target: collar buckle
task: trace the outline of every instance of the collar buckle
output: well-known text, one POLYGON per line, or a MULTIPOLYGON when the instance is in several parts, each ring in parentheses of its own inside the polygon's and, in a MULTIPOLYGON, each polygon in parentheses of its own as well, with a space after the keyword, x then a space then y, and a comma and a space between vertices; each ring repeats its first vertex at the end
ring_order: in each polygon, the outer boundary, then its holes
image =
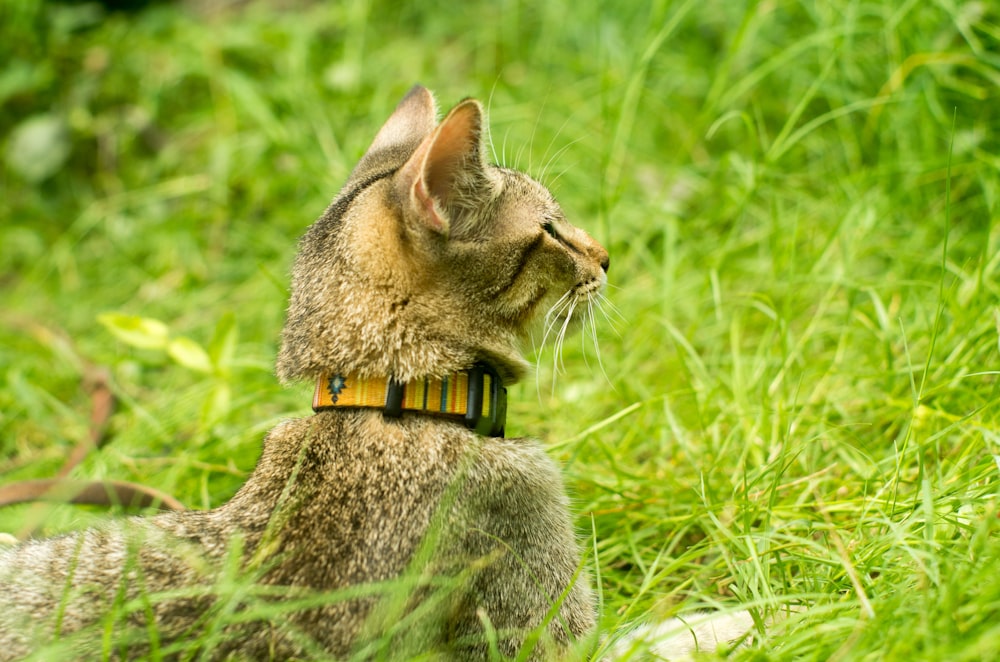
POLYGON ((466 426, 481 435, 492 437, 504 437, 507 403, 507 392, 495 370, 484 363, 477 363, 468 372, 467 406, 463 421, 466 426), (488 416, 483 416, 484 401, 489 403, 488 416), (485 385, 485 375, 489 375, 489 387, 485 385))

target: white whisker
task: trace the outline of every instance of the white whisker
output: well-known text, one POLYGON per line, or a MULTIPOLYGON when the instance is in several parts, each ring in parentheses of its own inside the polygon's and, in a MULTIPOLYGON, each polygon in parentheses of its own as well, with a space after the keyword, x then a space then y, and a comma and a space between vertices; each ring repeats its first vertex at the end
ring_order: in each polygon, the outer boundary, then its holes
POLYGON ((572 145, 582 140, 582 137, 576 140, 570 142, 554 152, 552 151, 553 147, 561 136, 564 130, 570 121, 572 116, 568 115, 565 119, 548 144, 543 155, 543 166, 539 174, 538 181, 544 181, 546 174, 554 161, 572 145))
POLYGON ((621 335, 618 328, 619 323, 625 324, 628 321, 611 300, 606 297, 603 293, 597 292, 598 302, 598 309, 607 321, 615 333, 620 336, 621 335))
POLYGON ((625 319, 621 314, 618 308, 611 299, 606 296, 603 292, 600 291, 597 293, 603 303, 607 305, 614 313, 617 316, 623 321, 625 321, 625 319))
MULTIPOLYGON (((492 133, 489 121, 486 124, 487 139, 486 143, 491 151, 494 163, 501 163, 498 158, 496 147, 492 139, 492 133)), ((500 79, 499 73, 495 78, 486 103, 486 111, 488 116, 492 108, 493 99, 500 79)))
POLYGON ((534 143, 542 117, 542 112, 547 106, 549 96, 550 92, 548 90, 541 102, 541 109, 536 117, 528 143, 528 166, 526 169, 527 172, 532 172, 532 164, 534 148, 534 143))
POLYGON ((574 168, 577 164, 571 164, 564 168, 554 177, 546 181, 546 186, 551 190, 555 190, 560 179, 564 174, 574 168))
POLYGON ((562 345, 565 327, 572 314, 574 306, 571 302, 567 302, 563 307, 559 317, 554 318, 552 323, 549 328, 549 332, 553 332, 553 383, 561 371, 560 367, 562 364, 560 355, 562 350, 562 345), (562 325, 558 324, 562 318, 562 325))
MULTIPOLYGON (((544 163, 538 178, 541 181, 545 181, 546 185, 550 185, 546 179, 549 171, 554 163, 573 145, 582 140, 582 138, 565 145, 551 154, 544 163)), ((568 169, 566 167, 560 174, 559 176, 568 169)), ((548 148, 551 148, 552 144, 551 142, 548 148)), ((563 125, 565 127, 565 121, 563 125)))
POLYGON ((563 321, 555 340, 554 372, 553 389, 554 389, 557 375, 565 371, 565 365, 563 361, 563 349, 566 335, 576 307, 578 300, 575 296, 570 299, 568 308, 563 321))
MULTIPOLYGON (((552 394, 554 395, 558 376, 565 373, 564 353, 566 337, 574 326, 574 314, 583 317, 578 324, 583 327, 581 337, 581 349, 586 365, 591 367, 587 349, 588 344, 592 344, 599 368, 608 384, 614 387, 604 365, 598 334, 597 321, 598 311, 615 333, 620 335, 617 326, 618 322, 626 322, 625 318, 600 290, 592 290, 587 294, 579 294, 575 288, 564 293, 549 307, 543 318, 541 339, 535 348, 536 354, 545 350, 550 337, 552 338, 552 394)), ((540 376, 536 371, 536 392, 541 399, 540 376)), ((531 335, 533 344, 536 338, 531 335)))
POLYGON ((541 346, 544 347, 549 334, 554 328, 563 309, 568 303, 568 299, 573 294, 571 290, 563 294, 547 312, 544 318, 544 329, 541 346))
MULTIPOLYGON (((558 322, 561 312, 569 305, 568 300, 572 294, 572 290, 567 290, 548 310, 543 319, 543 329, 541 341, 536 349, 536 354, 541 352, 544 348, 547 340, 558 322)), ((540 375, 536 369, 536 394, 541 402, 540 383, 540 375)))
POLYGON ((509 166, 508 162, 507 151, 507 143, 509 135, 509 129, 504 131, 503 140, 501 146, 501 159, 499 163, 501 165, 507 167, 509 166))
POLYGON ((616 390, 614 385, 609 376, 604 365, 599 341, 598 339, 596 314, 594 310, 595 307, 603 313, 601 297, 597 297, 588 301, 588 315, 585 319, 585 325, 589 321, 590 334, 593 342, 595 352, 600 369, 607 383, 611 386, 612 390, 616 390))

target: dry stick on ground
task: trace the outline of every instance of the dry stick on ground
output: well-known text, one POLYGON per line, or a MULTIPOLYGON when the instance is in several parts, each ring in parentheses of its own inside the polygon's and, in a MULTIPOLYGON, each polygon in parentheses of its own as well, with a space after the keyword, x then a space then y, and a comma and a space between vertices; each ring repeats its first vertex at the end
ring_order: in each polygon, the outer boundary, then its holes
POLYGON ((124 481, 77 480, 65 478, 23 480, 0 487, 0 506, 37 501, 94 505, 119 505, 138 508, 156 507, 172 510, 184 510, 184 506, 171 496, 149 487, 124 481))
POLYGON ((64 477, 92 451, 101 448, 106 443, 108 425, 115 408, 115 400, 110 383, 110 374, 107 368, 87 365, 83 377, 83 387, 89 392, 91 400, 91 410, 89 435, 74 447, 67 460, 56 474, 59 478, 64 477))
MULTIPOLYGON (((183 510, 184 505, 169 495, 144 485, 123 481, 95 481, 70 479, 66 476, 93 450, 99 449, 106 443, 108 424, 116 405, 109 372, 105 367, 95 366, 82 357, 66 336, 34 322, 22 322, 42 344, 51 345, 58 343, 75 357, 83 373, 83 387, 90 393, 91 411, 88 435, 76 445, 54 478, 19 481, 0 487, 0 507, 21 503, 41 501, 106 506, 118 505, 136 508, 158 507, 162 509, 183 510)), ((16 536, 22 540, 31 536, 37 529, 43 519, 41 509, 36 509, 27 517, 28 523, 16 536)))

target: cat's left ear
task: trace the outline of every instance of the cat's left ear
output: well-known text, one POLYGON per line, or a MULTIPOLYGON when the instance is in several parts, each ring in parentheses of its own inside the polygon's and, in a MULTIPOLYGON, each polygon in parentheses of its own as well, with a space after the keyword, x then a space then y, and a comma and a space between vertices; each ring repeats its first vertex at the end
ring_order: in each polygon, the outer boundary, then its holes
POLYGON ((399 147, 414 147, 433 130, 435 123, 436 107, 433 96, 430 91, 419 85, 415 85, 399 103, 393 113, 381 128, 367 151, 372 152, 399 147))
POLYGON ((404 208, 404 214, 433 231, 447 236, 454 222, 465 212, 464 205, 488 182, 483 154, 483 136, 484 112, 480 103, 470 98, 457 105, 419 146, 396 176, 397 191, 404 208))
POLYGON ((374 174, 385 170, 388 165, 397 165, 400 160, 400 154, 404 157, 412 152, 435 128, 436 106, 433 96, 430 91, 419 85, 415 85, 399 103, 394 111, 381 128, 366 152, 352 172, 345 187, 349 186, 367 178, 374 174))

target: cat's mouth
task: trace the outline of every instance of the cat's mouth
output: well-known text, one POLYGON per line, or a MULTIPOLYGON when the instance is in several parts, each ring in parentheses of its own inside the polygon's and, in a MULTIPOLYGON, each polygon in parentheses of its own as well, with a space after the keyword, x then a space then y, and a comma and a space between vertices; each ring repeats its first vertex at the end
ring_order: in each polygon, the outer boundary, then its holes
POLYGON ((606 284, 606 277, 603 273, 599 276, 577 284, 565 292, 552 303, 548 305, 543 318, 543 345, 546 338, 554 334, 560 342, 567 333, 574 330, 583 323, 593 322, 595 310, 599 310, 605 301, 602 292, 606 284))
POLYGON ((578 284, 572 289, 577 297, 583 298, 598 297, 607 284, 607 275, 602 271, 598 276, 578 284))
POLYGON ((520 318, 520 329, 524 338, 530 338, 537 350, 539 337, 543 346, 550 340, 560 347, 566 336, 575 333, 581 326, 590 328, 590 335, 596 335, 596 319, 599 312, 603 318, 608 318, 607 307, 612 307, 602 293, 607 284, 606 274, 602 272, 586 280, 580 281, 564 290, 539 285, 521 309, 520 318))
POLYGON ((601 293, 607 282, 603 273, 598 276, 576 284, 558 296, 548 292, 539 305, 539 311, 545 310, 544 314, 539 314, 536 318, 535 330, 530 334, 536 353, 551 343, 555 365, 555 373, 560 371, 562 353, 566 338, 582 328, 585 335, 585 345, 587 338, 593 342, 595 354, 600 362, 600 351, 598 343, 597 322, 598 313, 610 323, 612 319, 609 315, 618 315, 613 306, 601 293), (540 328, 540 337, 536 333, 540 328))

